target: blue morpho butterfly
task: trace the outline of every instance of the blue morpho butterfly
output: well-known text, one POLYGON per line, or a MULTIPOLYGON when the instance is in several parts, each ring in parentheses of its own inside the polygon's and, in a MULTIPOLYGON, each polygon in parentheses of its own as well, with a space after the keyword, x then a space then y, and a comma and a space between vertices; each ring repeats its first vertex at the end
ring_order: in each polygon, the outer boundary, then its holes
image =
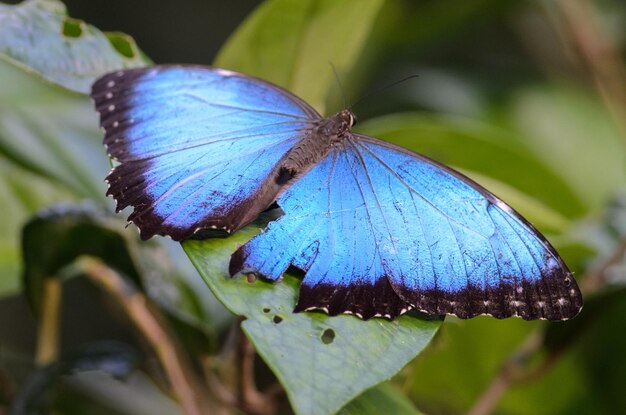
POLYGON ((384 141, 351 132, 355 116, 347 109, 325 119, 300 98, 269 82, 227 70, 196 66, 160 66, 125 70, 106 75, 93 84, 92 95, 106 134, 104 142, 110 156, 121 163, 108 175, 108 194, 116 198, 118 211, 132 205, 134 209, 128 220, 137 225, 144 240, 158 233, 181 241, 203 230, 216 229, 232 233, 254 220, 260 213, 277 204, 284 212, 266 230, 235 251, 230 260, 230 274, 255 273, 276 281, 292 265, 305 273, 295 311, 321 309, 329 314, 352 313, 364 319, 378 316, 393 318, 412 308, 431 314, 453 314, 464 319, 486 313, 498 318, 517 316, 527 319, 568 320, 581 310, 582 298, 572 274, 547 240, 508 205, 465 176, 430 159, 384 141))

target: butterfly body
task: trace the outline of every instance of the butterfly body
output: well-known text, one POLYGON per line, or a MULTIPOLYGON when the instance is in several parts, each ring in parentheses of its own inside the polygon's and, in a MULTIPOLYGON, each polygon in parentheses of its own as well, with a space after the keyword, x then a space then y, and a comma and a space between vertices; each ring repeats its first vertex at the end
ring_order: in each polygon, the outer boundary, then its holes
POLYGON ((305 272, 295 311, 321 309, 330 314, 351 313, 365 319, 377 316, 393 318, 412 308, 434 314, 452 314, 466 318, 485 313, 500 318, 512 316, 561 320, 573 317, 582 307, 582 297, 570 272, 549 242, 508 205, 463 175, 428 158, 374 138, 351 132, 355 116, 347 109, 325 119, 299 98, 272 84, 245 75, 213 68, 185 66, 162 66, 109 74, 94 84, 92 95, 100 112, 108 153, 122 163, 108 175, 109 193, 118 201, 118 211, 130 205, 135 209, 128 219, 138 226, 144 239, 160 233, 181 241, 204 229, 238 230, 276 203, 284 214, 231 256, 230 273, 255 273, 276 281, 292 266, 305 272))
POLYGON ((345 140, 349 138, 349 132, 354 123, 354 116, 350 110, 344 110, 331 117, 319 119, 315 126, 281 159, 277 165, 275 177, 275 181, 280 184, 286 184, 296 179, 304 174, 313 166, 325 157, 334 146, 340 146, 344 144, 345 140))

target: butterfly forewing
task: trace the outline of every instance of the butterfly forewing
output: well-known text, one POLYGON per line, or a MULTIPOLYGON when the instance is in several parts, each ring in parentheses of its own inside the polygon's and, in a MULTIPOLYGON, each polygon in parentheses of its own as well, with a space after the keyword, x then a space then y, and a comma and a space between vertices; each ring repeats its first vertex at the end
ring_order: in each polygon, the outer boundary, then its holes
POLYGON ((302 134, 319 115, 301 100, 280 88, 254 78, 228 71, 202 67, 160 66, 155 68, 135 69, 109 74, 95 83, 92 92, 106 134, 104 142, 111 157, 121 162, 108 176, 109 193, 118 201, 118 210, 131 206, 135 209, 128 218, 140 228, 142 237, 149 238, 155 234, 168 235, 177 240, 185 239, 199 230, 216 228, 234 231, 253 219, 273 202, 280 188, 269 179, 277 162, 298 141, 302 134))

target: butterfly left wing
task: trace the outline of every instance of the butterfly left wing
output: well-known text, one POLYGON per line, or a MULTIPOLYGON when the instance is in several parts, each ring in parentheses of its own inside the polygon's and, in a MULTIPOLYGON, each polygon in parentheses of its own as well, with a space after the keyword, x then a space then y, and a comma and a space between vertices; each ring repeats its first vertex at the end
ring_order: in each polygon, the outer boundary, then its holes
POLYGON ((118 212, 131 205, 134 210, 128 219, 140 228, 142 238, 147 239, 155 234, 168 235, 177 240, 185 239, 202 229, 222 229, 232 232, 254 219, 271 204, 282 187, 272 177, 276 163, 301 139, 313 121, 320 118, 316 111, 294 95, 270 83, 238 73, 215 68, 196 66, 165 65, 156 67, 125 70, 109 74, 98 80, 92 88, 92 97, 101 116, 101 125, 106 131, 104 143, 110 156, 121 162, 108 176, 109 189, 107 193, 116 199, 118 212))
POLYGON ((427 158, 373 138, 351 135, 341 148, 335 148, 277 200, 285 215, 269 225, 266 231, 239 248, 231 258, 231 273, 254 272, 276 280, 292 265, 306 272, 295 311, 322 309, 333 315, 345 312, 356 314, 365 319, 375 316, 394 317, 411 308, 434 314, 454 314, 464 319, 486 313, 498 318, 519 316, 525 319, 563 320, 573 317, 581 309, 582 299, 572 275, 553 248, 535 229, 508 206, 468 178, 427 158))

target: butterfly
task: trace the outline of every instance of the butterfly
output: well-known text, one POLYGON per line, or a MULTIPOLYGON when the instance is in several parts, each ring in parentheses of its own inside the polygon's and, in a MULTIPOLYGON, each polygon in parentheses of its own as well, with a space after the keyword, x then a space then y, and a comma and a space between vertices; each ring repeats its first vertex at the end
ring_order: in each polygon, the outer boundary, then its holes
POLYGON ((104 144, 110 157, 120 162, 107 176, 108 192, 116 201, 118 212, 130 206, 134 209, 127 219, 139 228, 142 240, 158 234, 180 241, 210 229, 234 233, 276 205, 283 213, 262 232, 232 253, 229 274, 252 273, 276 281, 292 266, 304 272, 295 311, 322 310, 331 315, 350 313, 364 319, 375 317, 394 318, 411 309, 437 315, 452 314, 465 319, 484 313, 499 318, 518 316, 524 319, 566 320, 575 316, 582 307, 582 296, 571 272, 549 242, 524 218, 487 190, 455 170, 407 149, 350 131, 356 120, 348 108, 326 119, 299 97, 271 83, 233 71, 201 66, 164 65, 109 73, 94 83, 91 94, 105 132, 104 144))

